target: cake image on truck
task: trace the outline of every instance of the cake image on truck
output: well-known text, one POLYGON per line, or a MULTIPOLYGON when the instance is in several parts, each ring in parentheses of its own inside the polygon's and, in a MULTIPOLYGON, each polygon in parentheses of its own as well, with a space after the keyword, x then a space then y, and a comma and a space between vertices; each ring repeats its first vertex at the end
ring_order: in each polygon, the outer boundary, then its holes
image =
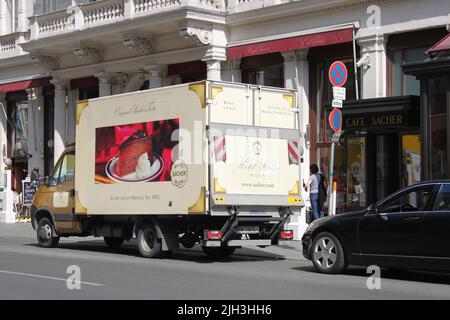
POLYGON ((241 246, 265 246, 285 244, 293 238, 293 231, 285 229, 289 217, 304 206, 300 188, 300 147, 298 110, 296 91, 236 83, 204 81, 80 101, 77 106, 75 143, 68 146, 57 162, 51 174, 35 195, 32 208, 32 226, 36 230, 38 243, 45 247, 57 246, 60 237, 79 236, 103 237, 108 246, 116 247, 135 237, 141 255, 145 257, 158 257, 167 252, 179 249, 180 244, 188 249, 199 244, 206 254, 213 257, 228 256, 241 246))

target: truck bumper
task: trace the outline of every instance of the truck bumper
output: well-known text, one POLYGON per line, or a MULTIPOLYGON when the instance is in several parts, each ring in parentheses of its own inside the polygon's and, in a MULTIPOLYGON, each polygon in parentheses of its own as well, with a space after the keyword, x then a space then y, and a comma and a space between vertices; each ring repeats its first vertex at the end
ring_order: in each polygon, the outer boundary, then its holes
MULTIPOLYGON (((226 246, 231 247, 254 246, 269 246, 273 245, 273 243, 271 239, 253 239, 249 240, 230 240, 226 242, 226 246)), ((204 240, 202 244, 202 246, 211 247, 219 247, 223 245, 221 240, 204 240)), ((279 240, 277 244, 278 245, 288 245, 292 244, 292 240, 279 240)))

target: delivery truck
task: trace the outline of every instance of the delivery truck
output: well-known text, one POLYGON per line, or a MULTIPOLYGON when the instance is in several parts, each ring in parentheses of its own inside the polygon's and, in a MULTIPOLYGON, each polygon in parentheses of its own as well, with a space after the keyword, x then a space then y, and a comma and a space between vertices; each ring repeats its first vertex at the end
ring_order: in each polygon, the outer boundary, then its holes
POLYGON ((38 243, 44 247, 57 246, 60 237, 79 236, 103 237, 106 244, 112 247, 122 246, 123 242, 135 238, 141 255, 153 258, 178 249, 180 244, 188 249, 199 244, 206 254, 213 257, 224 257, 233 253, 235 249, 244 246, 266 246, 283 244, 293 238, 293 231, 284 228, 289 217, 305 204, 301 196, 300 175, 301 152, 296 91, 237 83, 204 81, 78 101, 76 113, 76 140, 63 152, 50 175, 36 193, 32 207, 32 226, 36 230, 38 243))

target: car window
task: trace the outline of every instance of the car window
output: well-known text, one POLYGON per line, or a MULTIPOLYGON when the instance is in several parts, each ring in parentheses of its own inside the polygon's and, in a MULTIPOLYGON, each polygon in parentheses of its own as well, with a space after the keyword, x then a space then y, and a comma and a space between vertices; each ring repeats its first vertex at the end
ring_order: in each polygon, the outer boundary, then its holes
POLYGON ((62 162, 60 174, 59 178, 59 182, 60 184, 70 180, 73 180, 75 172, 75 155, 72 153, 70 153, 65 155, 62 162))
POLYGON ((419 211, 424 211, 427 207, 427 205, 430 200, 432 196, 432 192, 433 188, 432 186, 425 187, 414 189, 400 195, 388 201, 389 202, 382 203, 378 210, 381 213, 387 212, 388 213, 402 212, 419 211))
POLYGON ((49 186, 55 186, 61 184, 74 178, 75 168, 75 153, 68 153, 61 159, 60 159, 55 167, 51 176, 49 180, 49 186))
POLYGON ((450 211, 450 185, 446 184, 448 185, 443 185, 440 191, 439 192, 435 202, 433 210, 436 211, 450 211))

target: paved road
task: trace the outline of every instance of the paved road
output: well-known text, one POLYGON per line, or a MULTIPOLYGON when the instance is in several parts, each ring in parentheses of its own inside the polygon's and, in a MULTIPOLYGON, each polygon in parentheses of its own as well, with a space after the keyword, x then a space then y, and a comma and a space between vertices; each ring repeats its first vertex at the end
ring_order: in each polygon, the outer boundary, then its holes
POLYGON ((310 263, 301 257, 298 250, 264 250, 256 249, 239 251, 226 261, 216 262, 196 250, 183 250, 163 259, 145 259, 138 256, 137 248, 127 246, 113 251, 94 238, 75 238, 63 239, 58 248, 46 249, 38 247, 28 224, 19 225, 0 225, 0 299, 437 299, 448 299, 450 295, 450 275, 411 272, 389 273, 382 271, 381 290, 369 290, 366 286, 367 276, 363 268, 352 268, 344 275, 323 275, 315 273, 310 263), (66 286, 67 268, 72 265, 79 265, 81 273, 81 290, 68 290, 66 286))

